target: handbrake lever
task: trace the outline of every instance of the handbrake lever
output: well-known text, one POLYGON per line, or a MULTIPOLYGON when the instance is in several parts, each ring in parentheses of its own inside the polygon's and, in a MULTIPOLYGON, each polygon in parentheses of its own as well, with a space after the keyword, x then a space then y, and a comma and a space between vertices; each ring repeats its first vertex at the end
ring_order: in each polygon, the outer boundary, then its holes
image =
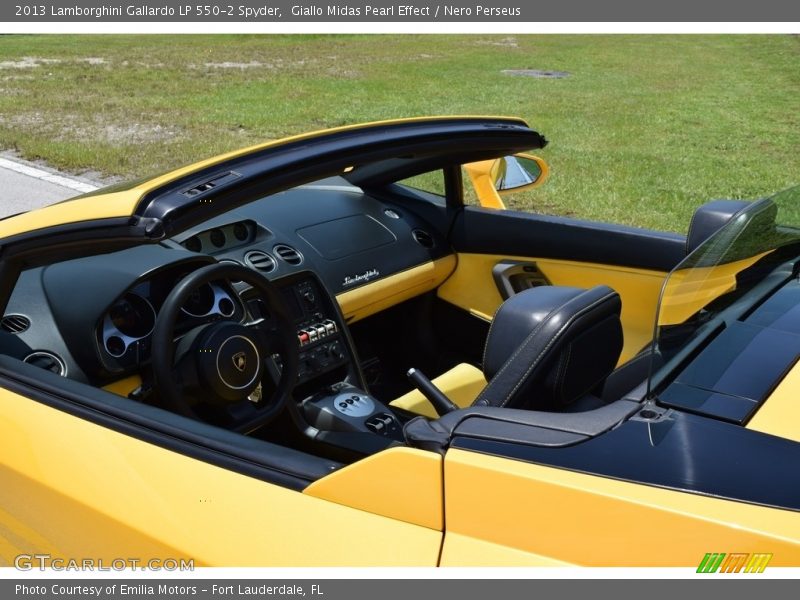
POLYGON ((443 416, 460 408, 454 403, 423 373, 416 369, 412 368, 407 372, 407 376, 414 385, 431 403, 438 415, 443 416))

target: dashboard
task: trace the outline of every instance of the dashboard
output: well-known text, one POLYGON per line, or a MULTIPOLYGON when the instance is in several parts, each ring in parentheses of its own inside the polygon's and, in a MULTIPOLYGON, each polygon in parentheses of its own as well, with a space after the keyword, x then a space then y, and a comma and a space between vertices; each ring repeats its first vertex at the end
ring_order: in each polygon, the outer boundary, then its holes
MULTIPOLYGON (((98 387, 146 371, 150 358, 152 333, 163 302, 176 284, 187 274, 205 265, 228 261, 248 266, 279 287, 296 326, 300 353, 300 383, 357 376, 358 368, 346 321, 337 302, 337 296, 402 273, 451 254, 436 216, 443 213, 426 199, 407 204, 375 197, 336 178, 282 192, 226 212, 159 244, 140 246, 117 252, 56 263, 22 273, 5 313, 25 320, 27 326, 21 331, 2 330, 0 337, 3 352, 98 387)), ((183 307, 174 332, 179 337, 198 326, 224 319, 244 323, 271 318, 243 282, 214 281, 195 291, 183 307)))

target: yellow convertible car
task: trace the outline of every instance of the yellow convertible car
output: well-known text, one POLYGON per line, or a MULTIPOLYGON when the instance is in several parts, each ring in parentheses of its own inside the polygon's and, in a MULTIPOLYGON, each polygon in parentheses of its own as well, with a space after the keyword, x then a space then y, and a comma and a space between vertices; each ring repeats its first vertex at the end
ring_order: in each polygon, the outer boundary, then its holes
POLYGON ((739 567, 800 565, 800 271, 799 190, 752 202, 717 200, 698 207, 686 236, 502 209, 499 193, 536 185, 547 174, 543 160, 519 153, 540 150, 547 141, 518 118, 443 117, 374 123, 302 135, 221 156, 150 179, 104 190, 0 221, 0 564, 24 566, 36 555, 47 561, 186 559, 198 566, 418 565, 671 566, 726 570, 719 555, 736 556, 739 567), (487 207, 464 201, 477 195, 487 207))

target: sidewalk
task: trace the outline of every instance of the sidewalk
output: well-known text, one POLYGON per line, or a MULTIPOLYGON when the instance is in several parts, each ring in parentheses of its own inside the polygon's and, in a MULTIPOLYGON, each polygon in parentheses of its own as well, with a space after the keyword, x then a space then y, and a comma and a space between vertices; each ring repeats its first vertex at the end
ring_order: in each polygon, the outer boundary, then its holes
POLYGON ((53 170, 23 161, 7 154, 0 154, 0 218, 41 207, 62 200, 97 189, 98 185, 87 180, 63 175, 53 170))

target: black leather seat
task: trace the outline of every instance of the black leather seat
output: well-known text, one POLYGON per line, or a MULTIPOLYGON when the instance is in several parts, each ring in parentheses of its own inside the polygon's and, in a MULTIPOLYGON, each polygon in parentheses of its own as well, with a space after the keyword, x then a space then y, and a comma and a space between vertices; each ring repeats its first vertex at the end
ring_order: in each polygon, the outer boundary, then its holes
POLYGON ((521 292, 507 299, 497 311, 488 335, 483 358, 483 370, 488 383, 472 405, 553 410, 562 409, 599 387, 615 368, 623 346, 623 337, 620 319, 621 303, 619 295, 608 286, 598 286, 587 290, 571 287, 543 286, 521 292))
POLYGON ((750 202, 738 200, 729 200, 721 199, 710 201, 699 207, 692 216, 686 240, 686 254, 688 255, 713 234, 726 224, 739 212, 748 206, 750 202))

